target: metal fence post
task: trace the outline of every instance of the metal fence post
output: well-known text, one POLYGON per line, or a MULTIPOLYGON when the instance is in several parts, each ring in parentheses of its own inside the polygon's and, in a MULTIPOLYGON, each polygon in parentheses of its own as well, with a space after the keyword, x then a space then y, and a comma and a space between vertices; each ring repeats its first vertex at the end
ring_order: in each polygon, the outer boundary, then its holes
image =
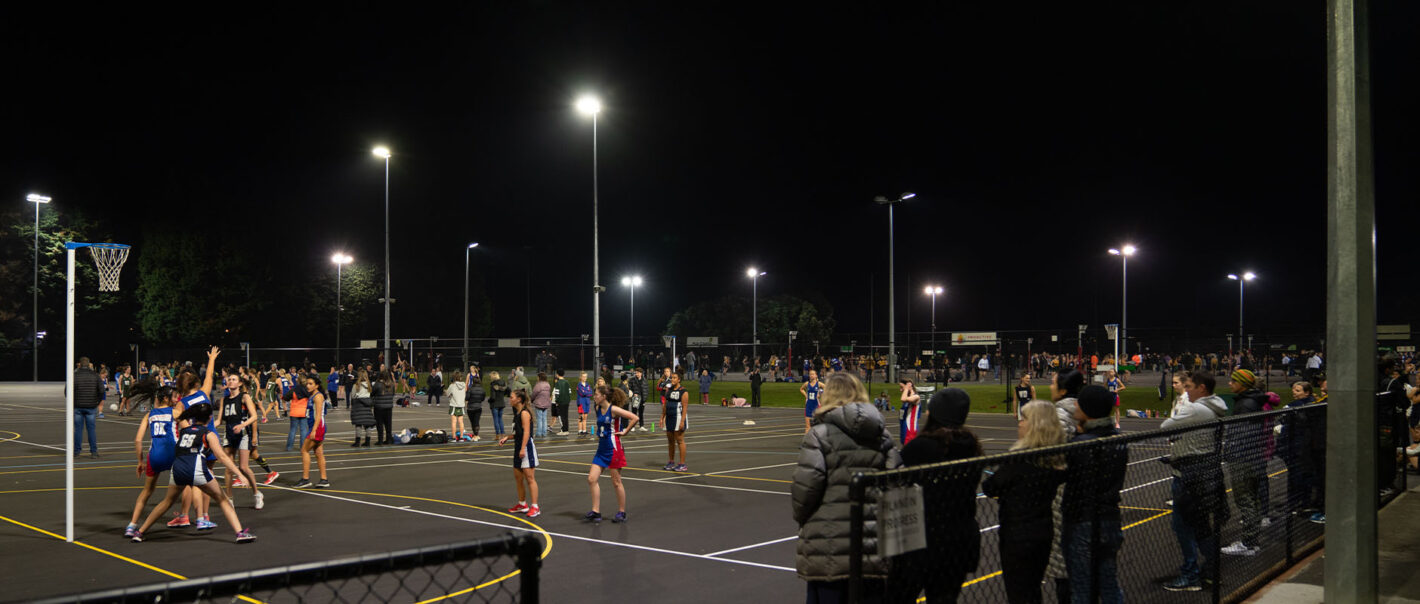
POLYGON ((525 604, 536 604, 539 600, 539 580, 541 561, 539 541, 533 537, 525 534, 516 538, 515 548, 520 572, 520 591, 521 601, 525 604))
MULTIPOLYGON (((1212 539, 1213 551, 1211 552, 1209 564, 1213 580, 1212 595, 1212 601, 1217 604, 1221 601, 1221 542, 1222 522, 1218 521, 1215 509, 1212 518, 1212 539)), ((1219 466, 1218 478, 1225 480, 1221 466, 1224 455, 1224 438, 1225 426, 1222 420, 1216 420, 1215 429, 1215 461, 1219 466)), ((1225 509, 1229 504, 1225 487, 1219 480, 1220 484, 1211 485, 1216 495, 1215 500, 1211 502, 1216 506, 1221 506, 1225 509)))
POLYGON ((850 541, 849 564, 849 592, 848 603, 855 604, 861 601, 862 593, 863 542, 864 520, 863 500, 865 495, 865 481, 863 472, 853 474, 850 484, 850 541))
MULTIPOLYGON (((1099 602, 1100 598, 1100 530, 1099 503, 1094 503, 1090 512, 1091 521, 1090 562, 1091 571, 1090 602, 1099 602)), ((1102 446, 1094 446, 1091 452, 1091 466, 1097 470, 1101 468, 1101 456, 1102 446)), ((1062 543, 1062 549, 1067 548, 1062 543)))
POLYGON ((1292 478, 1301 465, 1300 457, 1297 453, 1295 436, 1296 428, 1300 423, 1300 409, 1293 409, 1286 415, 1278 416, 1278 421, 1282 422, 1284 418, 1289 418, 1285 431, 1286 456, 1283 461, 1289 460, 1287 470, 1288 474, 1285 513, 1285 549, 1286 563, 1290 568, 1294 563, 1293 518, 1297 510, 1293 507, 1297 500, 1291 488, 1292 484, 1301 484, 1304 476, 1292 478))

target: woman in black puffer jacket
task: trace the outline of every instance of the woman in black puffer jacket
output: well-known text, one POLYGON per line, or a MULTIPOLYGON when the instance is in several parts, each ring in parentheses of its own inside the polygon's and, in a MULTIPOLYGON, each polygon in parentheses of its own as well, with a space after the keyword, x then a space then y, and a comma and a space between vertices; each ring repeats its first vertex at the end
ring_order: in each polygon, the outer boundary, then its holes
POLYGON ((380 371, 378 378, 373 384, 371 390, 371 400, 377 433, 377 445, 383 445, 393 444, 392 435, 392 416, 395 392, 395 384, 393 376, 388 370, 380 371))
MULTIPOLYGON (((835 372, 828 379, 810 429, 803 439, 791 489, 794 519, 800 526, 796 560, 797 575, 807 582, 807 602, 846 601, 849 575, 850 519, 849 484, 854 473, 883 470, 896 463, 889 460, 893 453, 892 439, 879 412, 871 403, 866 390, 858 379, 849 373, 835 372)), ((882 593, 887 568, 877 549, 876 505, 868 504, 865 508, 863 573, 865 602, 882 593)))
POLYGON ((371 385, 367 369, 360 369, 353 387, 350 399, 350 418, 353 425, 357 428, 355 441, 352 446, 361 446, 361 435, 363 435, 363 446, 370 447, 369 431, 376 426, 376 421, 371 398, 371 385))

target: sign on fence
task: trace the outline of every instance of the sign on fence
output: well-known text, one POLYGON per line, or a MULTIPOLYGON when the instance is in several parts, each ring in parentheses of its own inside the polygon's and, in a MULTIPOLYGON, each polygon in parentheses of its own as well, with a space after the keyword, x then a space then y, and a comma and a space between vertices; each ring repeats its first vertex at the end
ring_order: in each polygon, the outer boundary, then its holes
POLYGON ((375 349, 379 347, 379 340, 365 340, 363 339, 359 341, 359 349, 375 349))
POLYGON ((992 345, 997 344, 997 332, 954 332, 951 338, 952 344, 957 346, 992 345))
POLYGON ((881 532, 879 536, 880 554, 887 557, 926 548, 925 515, 921 485, 911 485, 906 487, 888 489, 884 491, 878 510, 878 525, 881 532))
POLYGON ((521 348, 521 340, 517 338, 498 338, 498 347, 503 348, 521 348))
POLYGON ((700 337, 690 336, 692 337, 687 337, 686 344, 687 347, 719 347, 718 336, 700 337))

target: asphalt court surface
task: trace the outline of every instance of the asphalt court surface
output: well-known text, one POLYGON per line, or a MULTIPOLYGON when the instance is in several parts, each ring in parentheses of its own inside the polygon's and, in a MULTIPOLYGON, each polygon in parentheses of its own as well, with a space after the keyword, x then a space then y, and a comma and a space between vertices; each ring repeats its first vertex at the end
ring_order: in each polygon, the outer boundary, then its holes
MULTIPOLYGON (((622 472, 628 495, 628 523, 609 522, 617 503, 608 476, 601 479, 601 511, 607 519, 597 526, 582 519, 591 506, 586 477, 596 439, 552 436, 538 441, 541 516, 533 519, 505 512, 516 501, 511 469, 511 445, 495 445, 488 412, 484 412, 481 443, 350 448, 353 435, 344 407, 330 412, 327 456, 332 489, 289 489, 300 477, 299 454, 282 451, 288 421, 274 419, 260 427, 264 456, 282 476, 266 492, 266 509, 255 511, 247 491, 236 492, 237 515, 259 540, 239 547, 217 508, 211 517, 220 527, 204 534, 155 526, 141 545, 121 537, 141 485, 133 449, 137 420, 110 413, 99 424, 101 459, 76 459, 75 544, 64 543, 64 433, 62 384, 0 384, 0 518, 0 567, 8 571, 1 600, 12 601, 323 560, 496 536, 511 531, 529 531, 542 539, 545 555, 540 584, 544 602, 673 599, 681 601, 798 601, 805 588, 793 571, 797 528, 791 516, 788 490, 803 430, 803 410, 778 408, 738 409, 692 405, 687 440, 689 473, 665 472, 666 440, 662 432, 637 432, 625 438, 629 466, 622 472)), ((1162 592, 1151 583, 1171 577, 1178 560, 1170 524, 1168 469, 1155 460, 1166 452, 1162 443, 1134 445, 1124 499, 1125 541, 1121 569, 1126 594, 1176 601, 1203 601, 1205 595, 1162 592)), ((983 562, 963 592, 963 601, 993 600, 1004 594, 995 551, 995 501, 980 498, 983 562)), ((989 453, 1007 450, 1017 434, 1014 417, 976 413, 968 421, 989 453)), ((446 407, 396 409, 395 428, 448 428, 446 407)), ((1159 420, 1125 419, 1125 430, 1151 430, 1159 420)), ((1282 496, 1281 476, 1273 476, 1273 499, 1282 496)), ((897 433, 896 412, 887 415, 890 432, 897 433)), ((658 405, 648 405, 648 421, 659 413, 658 405)), ((160 487, 144 513, 162 498, 160 487)))

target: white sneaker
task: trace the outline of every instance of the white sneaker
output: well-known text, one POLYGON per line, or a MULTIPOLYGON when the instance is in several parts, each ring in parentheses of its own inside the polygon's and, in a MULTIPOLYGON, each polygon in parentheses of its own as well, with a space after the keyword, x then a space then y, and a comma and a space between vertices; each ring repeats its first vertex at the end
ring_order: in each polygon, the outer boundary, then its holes
POLYGON ((1258 552, 1260 548, 1246 546, 1241 541, 1236 541, 1230 545, 1221 549, 1221 553, 1228 555, 1253 556, 1258 552))
POLYGON ((1418 443, 1405 448, 1404 452, 1407 456, 1414 457, 1420 457, 1420 443, 1418 443))
POLYGON ((264 507, 264 496, 261 492, 254 493, 254 510, 262 510, 264 507))
POLYGON ((475 435, 474 435, 471 440, 474 442, 478 442, 482 439, 479 436, 475 435))

